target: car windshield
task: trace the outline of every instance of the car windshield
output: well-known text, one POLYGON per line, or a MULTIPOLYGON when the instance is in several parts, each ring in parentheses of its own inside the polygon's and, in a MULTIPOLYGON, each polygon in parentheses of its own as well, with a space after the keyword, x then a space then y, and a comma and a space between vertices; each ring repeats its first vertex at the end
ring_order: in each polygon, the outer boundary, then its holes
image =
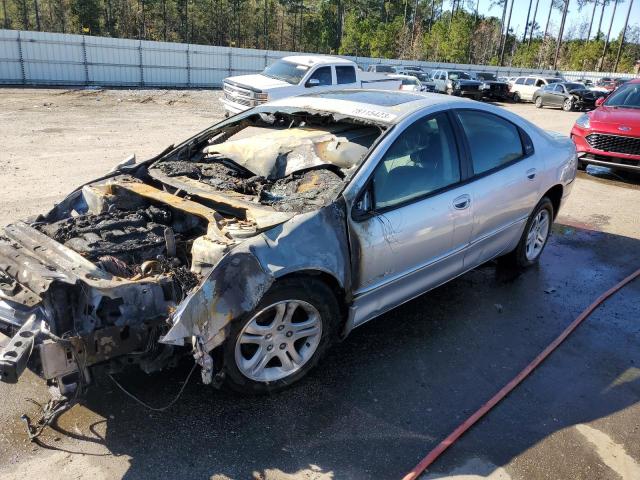
POLYGON ((402 85, 417 85, 418 83, 417 79, 415 78, 403 78, 402 81, 402 85))
POLYGON ((579 83, 565 83, 564 85, 567 90, 569 91, 577 89, 584 89, 584 85, 579 83))
POLYGON ((386 65, 378 65, 375 67, 375 71, 377 72, 386 73, 394 73, 395 71, 393 68, 393 67, 386 65))
POLYGON ((609 107, 619 107, 640 109, 640 84, 636 83, 631 84, 626 84, 622 86, 612 94, 608 98, 603 104, 609 107))
POLYGON ((551 84, 552 83, 557 83, 562 81, 561 79, 555 78, 546 78, 547 83, 551 84))
POLYGON ((458 79, 470 79, 470 77, 467 73, 458 71, 450 71, 449 74, 449 79, 455 80, 458 79))
POLYGON ((478 72, 477 77, 482 80, 493 81, 497 80, 496 76, 494 74, 488 73, 479 73, 478 72))
POLYGON ((281 60, 279 60, 266 68, 262 73, 265 76, 276 79, 285 81, 286 82, 295 85, 299 84, 305 73, 309 70, 308 66, 296 64, 281 60))

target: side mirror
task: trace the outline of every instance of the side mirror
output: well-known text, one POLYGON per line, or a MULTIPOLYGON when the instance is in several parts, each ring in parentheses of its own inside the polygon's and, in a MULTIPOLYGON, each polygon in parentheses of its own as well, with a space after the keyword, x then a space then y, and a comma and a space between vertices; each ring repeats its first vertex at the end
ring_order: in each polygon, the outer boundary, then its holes
POLYGON ((599 97, 595 102, 595 106, 597 107, 601 106, 604 102, 605 101, 605 97, 599 97))
POLYGON ((116 166, 112 168, 110 172, 116 172, 121 170, 125 167, 135 165, 136 161, 136 154, 132 154, 127 157, 127 158, 116 165, 116 166))
POLYGON ((368 187, 359 197, 357 201, 356 201, 352 210, 352 217, 356 220, 363 220, 368 218, 372 216, 374 212, 373 209, 373 204, 371 191, 371 187, 368 187))
POLYGON ((308 80, 305 86, 306 88, 315 87, 320 85, 320 80, 315 78, 312 78, 308 80))

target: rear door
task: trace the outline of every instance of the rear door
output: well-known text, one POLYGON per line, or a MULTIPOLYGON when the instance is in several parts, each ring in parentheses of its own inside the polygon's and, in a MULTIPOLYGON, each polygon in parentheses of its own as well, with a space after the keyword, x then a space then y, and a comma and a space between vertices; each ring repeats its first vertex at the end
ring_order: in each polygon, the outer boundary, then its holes
POLYGON ((464 184, 465 172, 461 167, 459 151, 450 114, 443 112, 417 118, 382 144, 369 160, 373 165, 364 188, 357 197, 349 219, 349 233, 354 262, 353 271, 355 325, 364 322, 462 273, 464 253, 471 234, 471 206, 468 185, 464 184))
POLYGON ((336 84, 337 88, 355 88, 359 86, 357 80, 356 72, 354 66, 350 65, 336 65, 335 68, 336 80, 336 84))
POLYGON ((489 112, 472 109, 459 109, 454 112, 464 133, 472 170, 469 190, 473 216, 473 228, 469 245, 464 260, 465 269, 472 268, 514 248, 518 241, 527 218, 538 200, 540 185, 533 145, 529 136, 517 126, 503 117, 489 112))

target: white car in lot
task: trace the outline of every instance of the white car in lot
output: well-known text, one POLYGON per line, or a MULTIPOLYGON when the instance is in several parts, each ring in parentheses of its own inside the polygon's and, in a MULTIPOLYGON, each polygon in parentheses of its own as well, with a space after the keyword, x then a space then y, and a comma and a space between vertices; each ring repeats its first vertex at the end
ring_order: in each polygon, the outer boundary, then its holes
POLYGON ((407 91, 415 92, 424 91, 422 84, 419 79, 415 77, 410 75, 400 74, 390 74, 389 77, 401 81, 400 90, 407 91))
POLYGON ((539 89, 547 85, 565 81, 561 78, 555 77, 529 76, 522 76, 516 78, 511 84, 510 94, 512 99, 514 102, 527 101, 533 101, 534 93, 539 89))

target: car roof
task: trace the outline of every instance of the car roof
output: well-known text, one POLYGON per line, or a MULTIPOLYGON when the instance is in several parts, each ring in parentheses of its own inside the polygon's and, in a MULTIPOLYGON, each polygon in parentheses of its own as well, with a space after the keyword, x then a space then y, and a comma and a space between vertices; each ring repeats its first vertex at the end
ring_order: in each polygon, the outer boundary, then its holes
POLYGON ((321 63, 329 63, 349 65, 353 65, 355 63, 350 60, 339 57, 327 55, 293 55, 291 56, 287 56, 282 58, 282 60, 297 64, 306 65, 312 66, 321 63))
POLYGON ((414 76, 405 74, 389 74, 388 76, 389 78, 408 79, 417 79, 414 76))
POLYGON ((388 124, 396 124, 404 118, 419 110, 429 107, 442 104, 454 104, 462 107, 477 105, 475 101, 463 98, 432 93, 414 92, 409 92, 397 90, 382 90, 355 89, 351 90, 339 90, 315 93, 277 100, 264 105, 323 111, 358 118, 377 121, 388 124))

